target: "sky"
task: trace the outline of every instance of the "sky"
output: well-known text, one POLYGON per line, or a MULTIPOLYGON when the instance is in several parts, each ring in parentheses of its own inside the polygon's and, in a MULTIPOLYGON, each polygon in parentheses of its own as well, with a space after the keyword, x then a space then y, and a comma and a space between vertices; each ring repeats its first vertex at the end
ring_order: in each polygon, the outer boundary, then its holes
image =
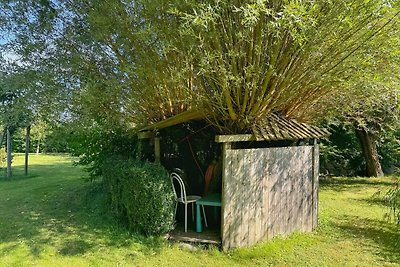
POLYGON ((8 40, 7 41, 6 37, 2 37, 6 34, 3 33, 0 33, 0 45, 6 44, 8 40))
POLYGON ((7 42, 11 40, 13 37, 13 35, 2 32, 0 32, 0 52, 1 56, 6 60, 13 62, 14 62, 18 60, 18 56, 16 54, 6 50, 5 49, 4 47, 1 47, 1 45, 7 44, 7 42))

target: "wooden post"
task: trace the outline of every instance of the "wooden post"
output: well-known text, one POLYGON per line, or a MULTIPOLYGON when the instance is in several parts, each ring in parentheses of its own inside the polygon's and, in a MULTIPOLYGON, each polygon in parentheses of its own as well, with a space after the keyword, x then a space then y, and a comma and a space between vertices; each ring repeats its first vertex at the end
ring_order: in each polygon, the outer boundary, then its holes
POLYGON ((155 163, 160 163, 160 139, 159 137, 155 137, 154 139, 154 143, 155 157, 155 163))
POLYGON ((28 174, 28 160, 29 156, 30 140, 30 134, 31 126, 29 125, 26 129, 26 135, 25 152, 25 164, 24 173, 26 177, 28 174))
POLYGON ((319 146, 316 138, 313 141, 312 163, 312 226, 311 230, 317 227, 318 221, 318 200, 319 178, 319 146))
POLYGON ((223 250, 226 251, 230 248, 229 231, 228 227, 230 223, 228 220, 233 218, 230 218, 225 214, 227 205, 229 205, 230 200, 227 197, 226 190, 228 190, 227 186, 227 180, 229 173, 230 168, 228 168, 231 163, 229 159, 229 151, 231 148, 231 142, 223 143, 222 152, 222 190, 221 203, 222 201, 221 210, 221 238, 222 242, 223 250))
POLYGON ((11 136, 10 131, 8 126, 7 128, 7 147, 6 145, 7 153, 7 178, 11 178, 12 173, 11 172, 11 156, 12 158, 11 149, 11 136))
POLYGON ((137 148, 136 158, 140 160, 144 159, 143 158, 143 141, 142 139, 138 139, 137 148))

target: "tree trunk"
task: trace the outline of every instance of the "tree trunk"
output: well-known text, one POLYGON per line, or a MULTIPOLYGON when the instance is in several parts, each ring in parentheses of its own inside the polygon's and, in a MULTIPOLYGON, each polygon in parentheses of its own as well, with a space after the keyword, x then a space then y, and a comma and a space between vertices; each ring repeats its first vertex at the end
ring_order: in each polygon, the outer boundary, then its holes
POLYGON ((40 151, 40 140, 38 140, 37 143, 36 154, 38 155, 40 151))
POLYGON ((25 153, 25 167, 24 172, 26 177, 28 174, 28 162, 29 156, 30 140, 30 134, 31 126, 29 125, 26 129, 26 136, 25 153))
POLYGON ((367 177, 379 177, 383 176, 383 173, 379 159, 376 142, 376 136, 370 133, 369 133, 363 129, 356 129, 355 131, 358 138, 360 142, 363 153, 366 163, 366 173, 367 177))
POLYGON ((6 145, 7 153, 7 178, 11 178, 12 173, 11 172, 11 165, 12 161, 11 156, 12 158, 11 149, 11 134, 9 129, 7 126, 7 147, 6 145))

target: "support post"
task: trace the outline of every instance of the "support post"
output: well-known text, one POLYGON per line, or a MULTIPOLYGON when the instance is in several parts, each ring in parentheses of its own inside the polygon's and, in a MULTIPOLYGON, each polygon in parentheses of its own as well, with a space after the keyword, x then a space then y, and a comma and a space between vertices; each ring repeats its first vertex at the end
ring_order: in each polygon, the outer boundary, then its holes
POLYGON ((29 157, 30 139, 30 134, 31 126, 29 125, 26 129, 25 152, 25 164, 24 173, 26 177, 28 174, 28 161, 29 157))
POLYGON ((312 208, 313 206, 312 215, 312 230, 316 228, 318 223, 318 201, 319 179, 319 146, 316 138, 313 140, 312 161, 312 208))
POLYGON ((230 239, 228 226, 231 222, 227 221, 232 218, 226 217, 225 212, 226 206, 230 204, 230 200, 226 197, 227 184, 227 180, 229 175, 228 170, 229 165, 231 164, 229 156, 230 156, 229 150, 233 147, 231 142, 225 142, 222 146, 222 181, 221 212, 221 227, 220 225, 221 233, 221 237, 223 250, 226 251, 230 248, 230 239))
POLYGON ((160 163, 160 139, 159 137, 155 137, 154 139, 154 143, 155 157, 155 163, 160 163))
POLYGON ((12 173, 11 172, 11 156, 12 158, 11 149, 11 135, 9 127, 7 127, 7 147, 6 145, 7 153, 7 178, 11 178, 12 173))

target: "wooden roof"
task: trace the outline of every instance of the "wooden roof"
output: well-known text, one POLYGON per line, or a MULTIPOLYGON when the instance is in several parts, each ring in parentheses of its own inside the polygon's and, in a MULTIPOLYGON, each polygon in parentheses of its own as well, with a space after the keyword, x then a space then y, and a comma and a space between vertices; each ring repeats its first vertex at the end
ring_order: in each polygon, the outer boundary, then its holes
POLYGON ((139 130, 140 131, 147 131, 161 129, 165 128, 179 124, 194 120, 198 120, 205 119, 206 116, 204 112, 197 110, 189 110, 178 114, 174 116, 155 123, 149 125, 139 130))
POLYGON ((254 125, 252 128, 252 130, 255 140, 275 141, 276 140, 288 140, 309 139, 314 138, 319 139, 328 136, 329 134, 328 130, 323 129, 303 123, 298 122, 293 119, 288 119, 278 116, 275 114, 271 114, 270 116, 254 125))
MULTIPOLYGON (((313 138, 318 139, 329 135, 329 131, 303 123, 298 122, 294 119, 287 119, 272 113, 268 117, 252 126, 250 134, 241 135, 242 137, 235 141, 267 141, 288 140, 311 139, 313 138)), ((195 110, 190 110, 167 119, 150 125, 141 129, 140 132, 151 131, 157 130, 193 120, 201 120, 206 118, 206 113, 195 110)), ((226 142, 227 140, 221 136, 222 140, 215 140, 218 142, 226 142)))

